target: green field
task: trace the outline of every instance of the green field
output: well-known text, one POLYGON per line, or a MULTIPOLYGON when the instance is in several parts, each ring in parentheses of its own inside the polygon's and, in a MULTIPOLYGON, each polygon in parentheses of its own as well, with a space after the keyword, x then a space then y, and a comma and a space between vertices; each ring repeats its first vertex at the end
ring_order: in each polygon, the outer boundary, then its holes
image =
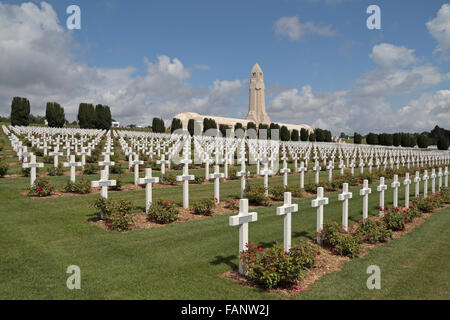
MULTIPOLYGON (((214 216, 206 219, 123 233, 107 231, 89 224, 88 220, 94 213, 91 203, 99 195, 71 196, 48 199, 32 199, 20 193, 29 185, 29 178, 0 178, 1 217, 0 232, 0 299, 446 299, 450 298, 450 274, 447 269, 450 262, 450 208, 431 216, 426 222, 403 237, 373 250, 367 256, 349 261, 342 271, 327 275, 301 294, 290 297, 243 286, 219 276, 223 273, 238 267, 238 229, 228 226, 228 215, 214 216), (366 285, 368 265, 377 265, 381 267, 382 290, 367 290, 366 285), (69 290, 66 286, 68 265, 78 265, 81 270, 81 290, 69 290)), ((258 222, 249 225, 250 239, 265 247, 276 241, 283 242, 283 219, 275 214, 275 207, 258 209, 258 222)), ((316 214, 310 203, 311 199, 299 199, 299 212, 294 214, 292 220, 293 242, 300 237, 312 238, 315 233, 316 214)), ((111 192, 109 197, 132 200, 137 210, 144 206, 144 190, 111 192)), ((337 201, 337 193, 327 194, 331 201, 324 211, 325 221, 336 219, 340 221, 341 203, 337 201)), ((153 190, 153 198, 172 199, 181 204, 182 187, 175 187, 153 190)), ((213 198, 213 184, 190 186, 190 199, 213 198)), ((354 199, 350 201, 350 223, 362 219, 362 198, 354 188, 354 199)), ((221 200, 239 196, 239 181, 221 183, 221 200)), ((375 189, 369 199, 371 214, 377 214, 378 195, 375 189)), ((52 177, 51 181, 60 187, 68 177, 52 177)), ((282 176, 269 179, 269 185, 282 184, 282 176)), ((386 193, 386 204, 392 203, 392 189, 386 193)), ((289 177, 290 183, 298 184, 298 173, 289 177)), ((403 200, 403 186, 398 193, 403 200)), ((126 180, 132 180, 132 174, 127 174, 126 180)), ((263 183, 261 178, 254 182, 263 183)), ((314 176, 309 172, 308 179, 314 176)))

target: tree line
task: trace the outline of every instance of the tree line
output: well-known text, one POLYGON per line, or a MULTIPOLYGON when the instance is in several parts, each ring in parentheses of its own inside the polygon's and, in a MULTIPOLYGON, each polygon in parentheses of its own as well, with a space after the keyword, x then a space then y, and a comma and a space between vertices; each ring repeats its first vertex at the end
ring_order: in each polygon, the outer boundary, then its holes
POLYGON ((364 138, 366 139, 366 143, 370 145, 397 146, 408 147, 412 148, 417 145, 420 148, 427 148, 431 145, 436 145, 439 150, 446 150, 449 148, 450 134, 450 130, 447 130, 435 125, 435 128, 429 132, 415 133, 381 133, 379 134, 370 132, 364 137, 356 132, 354 134, 354 144, 361 144, 364 138))
POLYGON ((77 117, 80 128, 87 129, 94 129, 109 130, 112 125, 112 119, 111 112, 109 106, 98 104, 94 107, 94 104, 84 103, 80 103, 77 117))
MULTIPOLYGON (((317 128, 311 133, 303 127, 300 131, 294 128, 291 132, 285 125, 281 126, 277 123, 263 124, 256 125, 254 122, 248 122, 246 127, 240 122, 236 123, 232 129, 229 125, 221 124, 217 124, 215 120, 211 118, 203 118, 203 127, 202 132, 204 133, 211 129, 221 133, 222 136, 226 136, 227 130, 233 129, 234 133, 240 129, 243 130, 251 131, 254 136, 254 138, 271 139, 271 130, 279 130, 279 139, 283 141, 307 141, 328 142, 332 142, 332 136, 331 131, 317 128)), ((193 119, 189 119, 188 122, 187 129, 192 137, 195 133, 195 127, 198 123, 193 119)), ((178 129, 182 129, 181 119, 173 118, 171 126, 171 133, 178 129)))
MULTIPOLYGON (((55 127, 60 128, 70 123, 66 120, 64 108, 58 102, 48 102, 46 105, 45 117, 39 116, 35 116, 30 113, 30 103, 28 99, 23 97, 14 97, 11 104, 11 113, 9 118, 2 118, 1 121, 10 121, 13 126, 27 126, 31 124, 44 124, 46 120, 49 127, 55 127)), ((104 105, 99 104, 94 107, 93 104, 84 103, 80 103, 77 117, 80 128, 99 129, 103 129, 107 130, 111 128, 112 122, 111 112, 109 107, 104 105)), ((71 124, 77 124, 75 122, 71 124)))

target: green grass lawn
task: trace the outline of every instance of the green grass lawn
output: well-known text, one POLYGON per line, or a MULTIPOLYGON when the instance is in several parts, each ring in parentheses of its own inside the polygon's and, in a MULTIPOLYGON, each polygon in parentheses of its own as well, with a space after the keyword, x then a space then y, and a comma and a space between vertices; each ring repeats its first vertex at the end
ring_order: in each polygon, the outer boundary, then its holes
MULTIPOLYGON (((299 295, 289 297, 265 292, 256 288, 242 286, 218 275, 238 267, 238 229, 228 226, 228 215, 216 216, 206 219, 164 226, 160 228, 131 231, 124 233, 107 231, 89 224, 88 220, 94 213, 91 203, 99 195, 72 196, 49 199, 32 199, 21 194, 29 184, 29 178, 0 178, 1 217, 0 230, 0 299, 446 299, 450 298, 450 275, 447 268, 450 263, 450 208, 435 214, 423 224, 403 237, 373 250, 367 256, 349 261, 342 271, 327 275, 299 295), (366 285, 368 265, 377 265, 381 268, 382 290, 367 290, 366 285), (68 265, 78 265, 81 270, 81 290, 69 290, 66 286, 68 265)), ((283 242, 283 218, 276 216, 274 207, 258 209, 258 221, 249 225, 250 239, 267 248, 274 241, 283 242)), ((292 222, 293 242, 302 237, 311 238, 315 235, 316 210, 311 207, 311 199, 299 199, 299 213, 293 214, 292 222)), ((110 192, 110 197, 132 200, 136 207, 144 207, 145 190, 110 192)), ((324 220, 341 219, 341 204, 337 199, 337 193, 327 194, 331 201, 324 211, 324 220)), ((362 200, 357 189, 353 189, 354 197, 350 203, 349 222, 362 220, 362 200)), ((152 190, 154 198, 172 199, 181 204, 182 188, 178 187, 152 190)), ((213 197, 213 184, 189 186, 191 200, 213 197)), ((221 200, 239 196, 239 180, 221 184, 221 200)), ((371 214, 377 214, 378 195, 372 184, 373 192, 369 199, 371 214)), ((61 186, 68 177, 51 177, 51 182, 61 186)), ((269 179, 269 185, 282 184, 282 176, 269 179)), ((289 176, 289 181, 298 185, 299 175, 289 176)), ((392 202, 392 189, 385 196, 387 205, 392 202)), ((401 205, 404 194, 403 186, 399 191, 401 205)), ((254 183, 262 183, 262 179, 256 179, 254 183)), ((326 179, 326 172, 321 178, 326 179)))
MULTIPOLYGON (((0 193, 3 203, 0 213, 2 220, 0 227, 0 245, 2 256, 0 267, 0 298, 15 299, 25 298, 52 299, 228 299, 286 299, 286 297, 243 286, 218 276, 237 266, 238 230, 228 226, 228 215, 219 216, 146 230, 131 231, 126 233, 110 232, 88 224, 87 220, 95 212, 89 205, 96 195, 65 197, 50 199, 32 199, 20 194, 28 184, 28 178, 0 179, 0 193), (73 264, 81 267, 82 289, 71 291, 66 288, 66 268, 73 264)), ((326 276, 306 291, 292 299, 313 298, 330 299, 389 298, 400 299, 449 298, 449 275, 446 271, 450 258, 448 248, 450 244, 450 209, 434 215, 421 226, 402 238, 374 250, 368 256, 348 262, 343 271, 326 276), (382 271, 382 290, 370 291, 365 286, 367 265, 378 264, 382 271)), ((258 209, 258 222, 250 224, 250 239, 268 247, 274 240, 282 241, 283 219, 275 215, 275 207, 258 209)), ((316 216, 309 199, 303 199, 299 202, 299 213, 294 214, 292 221, 293 238, 314 236, 316 216)), ((325 220, 340 219, 341 207, 336 194, 329 194, 330 203, 325 209, 325 220)), ((132 199, 137 206, 144 206, 144 190, 110 193, 112 198, 132 199)), ((181 186, 167 189, 154 189, 154 196, 181 202, 181 186)), ((194 185, 190 187, 191 199, 210 197, 214 194, 212 185, 194 185)), ((362 199, 356 194, 350 205, 350 221, 361 220, 362 199)), ((223 183, 222 199, 238 194, 238 182, 223 183)), ((376 215, 378 200, 377 195, 370 197, 371 213, 376 215)), ((392 195, 390 191, 386 195, 387 204, 392 201, 392 195)), ((281 181, 281 177, 272 179, 281 181)))

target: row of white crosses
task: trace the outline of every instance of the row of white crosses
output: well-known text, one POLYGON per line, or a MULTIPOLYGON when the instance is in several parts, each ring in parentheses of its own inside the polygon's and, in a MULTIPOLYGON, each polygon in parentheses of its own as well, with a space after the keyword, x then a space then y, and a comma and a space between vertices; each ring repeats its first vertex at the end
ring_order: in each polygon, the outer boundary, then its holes
MULTIPOLYGON (((239 231, 239 254, 247 250, 248 238, 248 223, 257 221, 257 212, 248 212, 248 199, 240 199, 238 215, 229 217, 229 226, 240 226, 239 231)), ((298 204, 292 204, 291 192, 284 192, 284 204, 277 208, 276 214, 284 217, 284 225, 283 229, 284 239, 284 250, 288 253, 291 247, 291 214, 298 211, 298 204)), ((311 206, 317 208, 316 235, 316 239, 317 243, 322 244, 321 233, 323 229, 324 213, 324 206, 329 204, 329 198, 324 197, 324 191, 323 187, 318 187, 317 192, 317 198, 311 201, 311 206)), ((342 193, 338 194, 338 200, 343 202, 342 209, 342 226, 345 231, 348 231, 348 202, 352 197, 352 192, 350 192, 348 183, 344 183, 342 193)), ((368 219, 368 197, 371 193, 371 189, 368 184, 368 180, 364 180, 362 189, 360 189, 360 195, 363 196, 363 220, 368 219)), ((396 174, 391 185, 394 191, 394 207, 398 207, 398 189, 401 185, 396 174)), ((376 188, 380 193, 380 207, 384 208, 384 193, 387 187, 384 183, 384 178, 380 177, 380 185, 376 188)), ((409 185, 411 182, 407 173, 404 180, 405 190, 405 207, 409 208, 409 185)), ((448 187, 448 168, 446 167, 445 172, 440 176, 445 176, 445 186, 448 187)), ((239 262, 239 272, 243 274, 247 272, 246 271, 241 261, 239 262)), ((379 214, 383 215, 383 209, 379 214)))
MULTIPOLYGON (((232 216, 229 219, 229 226, 239 226, 239 254, 242 252, 247 250, 248 240, 248 223, 257 221, 257 212, 248 212, 248 199, 240 199, 239 204, 239 211, 238 215, 232 216)), ((283 228, 284 240, 284 251, 288 253, 291 248, 291 215, 298 211, 298 205, 291 202, 291 192, 284 192, 284 204, 276 209, 276 214, 280 216, 284 216, 284 224, 283 228)), ((246 271, 241 261, 239 263, 239 273, 244 274, 246 271)))
MULTIPOLYGON (((319 187, 317 191, 317 198, 312 201, 311 206, 317 208, 317 242, 320 243, 320 234, 323 228, 323 206, 328 204, 328 198, 324 197, 323 187, 319 187)), ((342 226, 344 230, 348 231, 348 200, 352 198, 352 192, 349 192, 348 183, 343 183, 343 191, 338 196, 338 201, 343 201, 342 212, 342 226)), ((363 196, 363 220, 368 219, 368 197, 371 193, 371 189, 368 184, 368 180, 363 180, 363 189, 360 189, 360 195, 363 196)), ((380 183, 377 187, 377 190, 380 194, 379 199, 380 215, 383 215, 384 207, 384 193, 387 189, 387 186, 384 182, 384 177, 380 177, 380 183)), ((396 174, 391 185, 393 189, 393 207, 398 208, 398 188, 400 187, 400 183, 396 174)), ((405 186, 405 207, 409 209, 409 185, 412 183, 409 177, 409 173, 406 173, 403 183, 405 186)), ((441 167, 439 171, 442 174, 438 177, 445 177, 443 182, 446 188, 448 185, 448 166, 443 173, 441 167)), ((416 197, 419 197, 419 187, 420 179, 419 172, 416 172, 416 197)), ((426 184, 428 177, 426 170, 423 177, 423 180, 426 184)), ((424 184, 424 197, 427 197, 427 186, 424 184)), ((439 190, 441 190, 442 182, 442 178, 439 184, 439 190)), ((431 191, 435 194, 435 188, 431 191)))

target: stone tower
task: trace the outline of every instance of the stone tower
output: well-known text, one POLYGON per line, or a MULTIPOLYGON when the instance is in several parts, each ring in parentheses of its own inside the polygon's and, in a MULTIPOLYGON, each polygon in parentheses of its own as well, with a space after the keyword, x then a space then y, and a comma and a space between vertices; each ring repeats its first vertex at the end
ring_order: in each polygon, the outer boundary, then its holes
POLYGON ((254 122, 257 126, 262 123, 263 124, 270 124, 270 119, 266 112, 265 101, 265 88, 263 76, 263 72, 257 62, 252 69, 251 73, 249 89, 249 111, 246 120, 250 120, 254 122))

